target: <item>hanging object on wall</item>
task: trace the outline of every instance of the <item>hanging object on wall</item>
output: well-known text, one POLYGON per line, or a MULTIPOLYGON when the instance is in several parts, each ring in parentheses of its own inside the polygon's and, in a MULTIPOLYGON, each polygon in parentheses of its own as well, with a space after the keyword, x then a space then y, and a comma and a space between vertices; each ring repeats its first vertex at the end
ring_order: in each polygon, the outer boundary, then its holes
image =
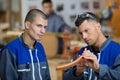
POLYGON ((57 11, 59 12, 64 10, 64 4, 60 3, 62 4, 58 4, 56 8, 57 11))

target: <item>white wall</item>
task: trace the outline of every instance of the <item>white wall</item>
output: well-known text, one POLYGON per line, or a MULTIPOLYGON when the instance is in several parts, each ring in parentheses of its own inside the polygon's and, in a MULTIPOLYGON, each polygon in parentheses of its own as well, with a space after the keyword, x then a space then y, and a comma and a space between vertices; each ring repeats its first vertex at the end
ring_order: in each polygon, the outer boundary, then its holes
POLYGON ((67 24, 68 24, 72 27, 74 27, 74 21, 75 20, 71 21, 70 16, 72 16, 80 14, 84 12, 89 11, 96 13, 98 13, 102 11, 105 6, 106 2, 106 0, 52 0, 54 4, 54 9, 56 10, 57 5, 60 4, 64 4, 64 10, 60 12, 55 11, 59 14, 62 15, 67 24), (94 1, 99 2, 100 5, 98 6, 101 8, 95 9, 93 6, 94 1), (88 1, 88 9, 85 9, 81 7, 82 5, 80 4, 84 2, 86 2, 87 3, 88 1), (72 4, 73 5, 75 5, 75 8, 73 9, 71 9, 72 4))
MULTIPOLYGON (((70 16, 74 16, 82 13, 87 11, 91 11, 95 13, 98 13, 102 11, 105 6, 106 2, 106 0, 52 0, 54 5, 54 9, 57 14, 62 16, 67 24, 71 26, 72 27, 74 27, 74 19, 72 20, 71 21, 70 16), (56 9, 57 6, 61 4, 65 5, 64 6, 64 9, 62 11, 58 12, 56 9), (85 9, 81 7, 81 3, 83 3, 84 2, 88 2, 88 9, 85 9), (98 3, 100 4, 99 7, 101 8, 95 9, 93 6, 94 1, 100 2, 98 3), (71 8, 72 6, 73 4, 75 8, 73 9, 71 8)), ((22 0, 22 21, 24 21, 25 16, 28 11, 29 11, 29 7, 31 6, 35 6, 40 9, 42 9, 41 2, 43 0, 22 0)))
POLYGON ((27 13, 30 9, 31 7, 41 9, 41 1, 43 0, 21 0, 21 8, 22 12, 21 10, 22 18, 22 26, 24 30, 24 20, 27 13))
POLYGON ((0 0, 0 10, 1 8, 4 12, 7 8, 7 0, 0 0))

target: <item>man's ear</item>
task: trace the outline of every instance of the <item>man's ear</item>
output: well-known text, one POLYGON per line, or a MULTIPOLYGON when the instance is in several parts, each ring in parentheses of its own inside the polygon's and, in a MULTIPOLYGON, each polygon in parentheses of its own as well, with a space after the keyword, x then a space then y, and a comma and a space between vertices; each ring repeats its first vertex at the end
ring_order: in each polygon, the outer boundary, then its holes
POLYGON ((30 23, 31 22, 27 21, 25 23, 25 28, 28 29, 29 29, 30 25, 30 23))
POLYGON ((98 29, 101 30, 101 27, 100 23, 98 23, 96 24, 98 29))

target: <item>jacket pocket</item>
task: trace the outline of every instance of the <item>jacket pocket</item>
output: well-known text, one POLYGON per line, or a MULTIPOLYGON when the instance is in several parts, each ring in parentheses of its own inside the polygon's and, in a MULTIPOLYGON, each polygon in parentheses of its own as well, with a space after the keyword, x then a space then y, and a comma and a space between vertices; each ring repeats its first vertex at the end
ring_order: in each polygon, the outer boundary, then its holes
POLYGON ((49 78, 49 74, 50 76, 49 71, 49 70, 46 62, 41 62, 41 73, 43 80, 48 80, 49 78))
POLYGON ((22 64, 24 65, 18 65, 18 70, 17 68, 18 76, 18 80, 31 80, 32 78, 31 77, 31 73, 30 64, 28 68, 27 65, 28 64, 22 64))

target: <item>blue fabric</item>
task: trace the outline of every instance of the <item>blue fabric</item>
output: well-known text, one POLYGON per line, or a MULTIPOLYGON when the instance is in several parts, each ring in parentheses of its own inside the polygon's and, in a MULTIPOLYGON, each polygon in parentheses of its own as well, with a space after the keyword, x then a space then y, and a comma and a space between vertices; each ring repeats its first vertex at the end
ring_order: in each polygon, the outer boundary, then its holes
MULTIPOLYGON (((26 64, 26 62, 32 63, 31 62, 29 50, 29 47, 25 44, 24 43, 22 39, 22 36, 20 36, 20 37, 11 42, 3 48, 6 49, 7 49, 11 51, 15 56, 17 60, 19 66, 19 64, 26 64)), ((38 53, 37 51, 38 55, 38 57, 40 62, 46 62, 46 56, 42 45, 40 44, 42 43, 36 42, 35 44, 35 48, 33 49, 32 50, 32 54, 34 62, 35 63, 37 63, 36 54, 36 50, 37 48, 38 53)))
MULTIPOLYGON (((112 66, 114 63, 117 56, 120 55, 120 45, 117 43, 113 41, 112 41, 108 38, 105 42, 100 49, 101 59, 100 57, 100 62, 98 63, 103 64, 107 64, 108 66, 112 66)), ((96 55, 98 54, 94 51, 92 49, 90 46, 88 46, 83 48, 77 53, 81 55, 83 52, 85 48, 86 48, 92 52, 96 55)))
POLYGON ((33 80, 35 77, 35 80, 51 80, 50 77, 49 68, 45 53, 43 47, 41 43, 36 41, 34 45, 34 48, 32 49, 29 48, 24 42, 22 38, 22 36, 20 36, 20 37, 7 44, 0 52, 0 76, 1 80, 33 80), (12 71, 12 75, 11 73, 12 71))
POLYGON ((86 48, 91 51, 91 52, 97 56, 99 55, 97 54, 101 55, 98 57, 100 57, 99 64, 99 72, 97 73, 88 66, 88 67, 85 68, 84 72, 79 76, 73 76, 75 75, 74 72, 76 70, 76 66, 70 68, 64 71, 63 76, 63 80, 96 80, 96 76, 97 78, 97 80, 119 80, 120 78, 119 74, 120 76, 120 45, 117 43, 113 41, 109 38, 107 38, 107 39, 103 44, 99 50, 100 51, 97 51, 93 50, 91 46, 87 46, 82 48, 78 53, 75 59, 76 59, 78 55, 82 55, 83 52, 85 48, 86 48), (85 72, 86 72, 88 73, 83 73, 85 72), (92 76, 91 74, 89 73, 92 73, 92 76), (91 75, 91 79, 90 76, 90 74, 91 75), (91 71, 89 70, 91 69, 91 71))
POLYGON ((46 32, 62 32, 66 29, 69 29, 70 31, 70 27, 69 26, 65 24, 64 20, 59 16, 54 13, 53 13, 49 15, 48 18, 48 25, 46 29, 46 32))

